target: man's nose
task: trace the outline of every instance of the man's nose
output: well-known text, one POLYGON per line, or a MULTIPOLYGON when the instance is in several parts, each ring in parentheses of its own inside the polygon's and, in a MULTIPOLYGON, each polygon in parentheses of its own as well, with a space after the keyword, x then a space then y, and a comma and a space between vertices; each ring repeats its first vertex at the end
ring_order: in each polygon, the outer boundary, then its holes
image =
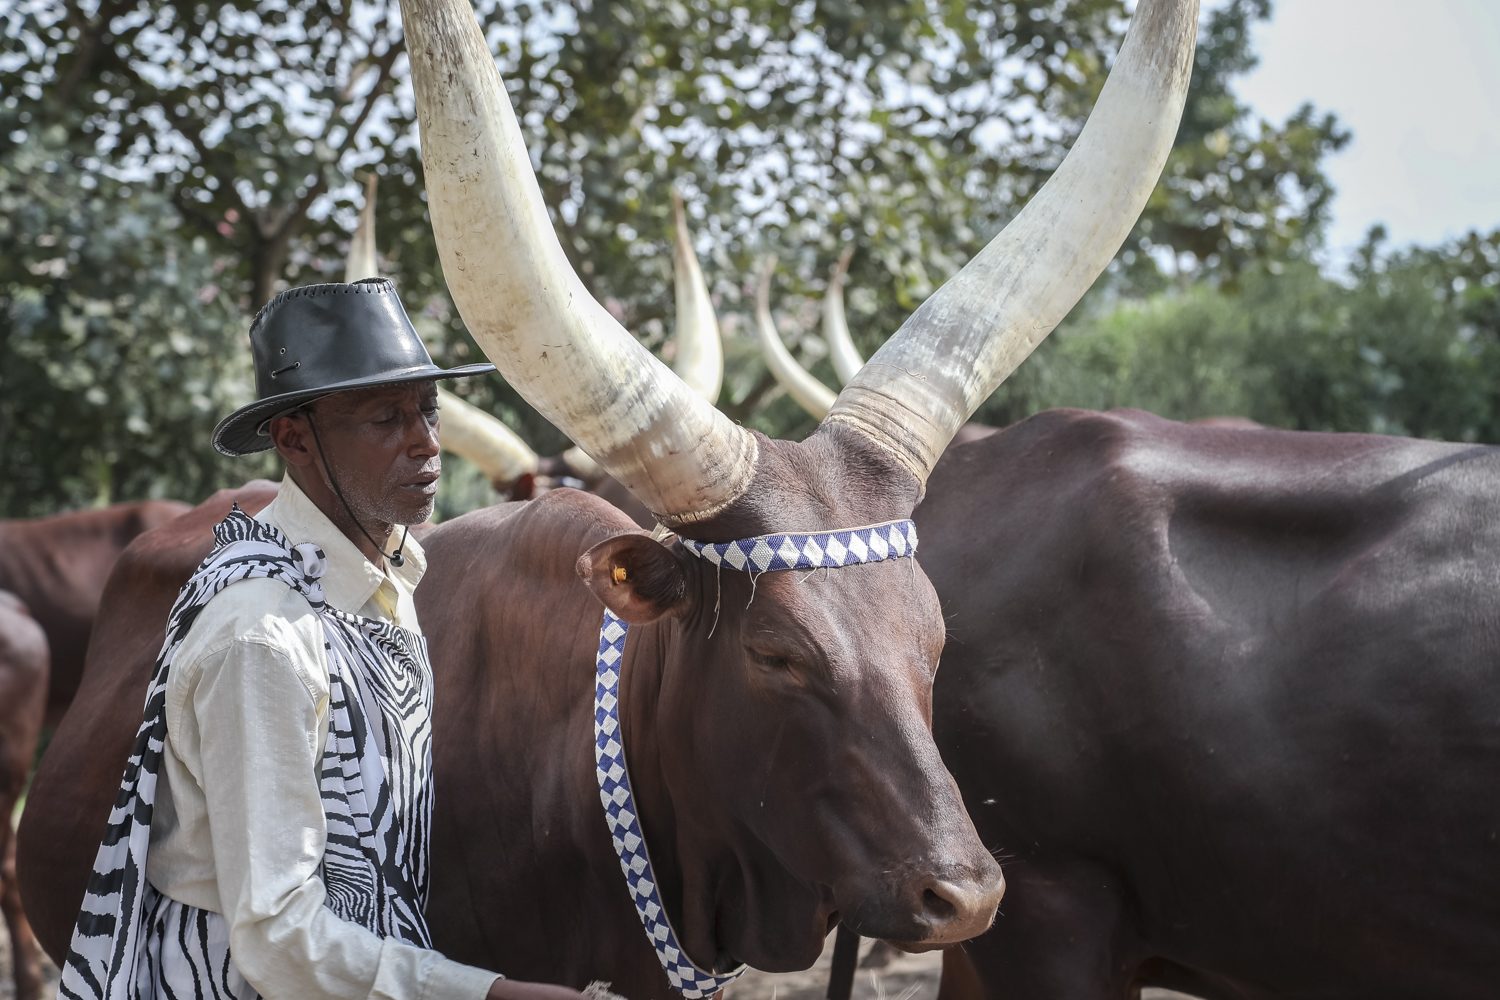
POLYGON ((411 446, 413 456, 430 457, 437 454, 440 449, 440 418, 434 416, 430 418, 427 413, 419 412, 414 427, 414 435, 411 446))

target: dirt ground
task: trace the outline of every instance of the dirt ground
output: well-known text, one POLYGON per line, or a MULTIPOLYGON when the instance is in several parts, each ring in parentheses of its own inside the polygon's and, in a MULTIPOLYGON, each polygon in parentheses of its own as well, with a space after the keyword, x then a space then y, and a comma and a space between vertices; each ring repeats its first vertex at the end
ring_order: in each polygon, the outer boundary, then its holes
MULTIPOLYGON (((941 952, 918 955, 896 954, 889 963, 879 969, 857 968, 851 1000, 933 1000, 937 996, 941 967, 941 952)), ((727 1000, 822 1000, 827 991, 834 938, 831 934, 821 959, 813 968, 801 973, 773 975, 750 970, 727 993, 727 1000)), ((1148 989, 1143 992, 1142 1000, 1194 1000, 1185 995, 1162 990, 1148 989)), ((871 941, 861 941, 862 962, 870 948, 871 941)))
MULTIPOLYGON (((936 997, 941 965, 940 952, 924 955, 898 955, 882 969, 858 969, 852 1000, 932 1000, 936 997)), ((726 1000, 820 1000, 826 994, 833 939, 830 935, 828 946, 818 964, 803 973, 773 975, 750 970, 728 992, 726 1000)), ((9 941, 4 925, 0 921, 0 1000, 14 1000, 9 941)), ((1193 1000, 1185 995, 1158 990, 1146 990, 1142 1000, 1193 1000)), ((48 986, 42 1000, 55 1000, 56 970, 48 963, 48 986)), ((863 950, 868 950, 869 942, 863 942, 863 950)))
MULTIPOLYGON (((12 971, 12 956, 8 928, 0 918, 0 1000, 14 1000, 15 986, 12 971)), ((42 1000, 55 1000, 55 992, 57 981, 57 973, 55 967, 43 956, 46 979, 42 1000)))

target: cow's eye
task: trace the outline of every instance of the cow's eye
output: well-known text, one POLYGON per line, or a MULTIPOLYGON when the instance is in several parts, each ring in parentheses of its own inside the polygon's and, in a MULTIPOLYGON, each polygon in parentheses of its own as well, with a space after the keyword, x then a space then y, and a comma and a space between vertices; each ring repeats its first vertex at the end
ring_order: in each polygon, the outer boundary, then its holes
POLYGON ((765 652, 753 649, 747 649, 748 655, 754 662, 769 669, 778 670, 786 670, 791 668, 793 660, 785 655, 765 652))

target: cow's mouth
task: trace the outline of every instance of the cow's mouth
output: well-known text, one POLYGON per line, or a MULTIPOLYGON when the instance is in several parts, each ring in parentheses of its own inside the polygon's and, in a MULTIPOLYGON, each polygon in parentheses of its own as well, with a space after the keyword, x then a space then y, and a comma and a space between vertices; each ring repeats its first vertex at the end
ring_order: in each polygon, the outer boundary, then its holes
POLYGON ((914 954, 920 954, 942 949, 949 946, 943 943, 931 942, 899 941, 887 940, 884 942, 903 952, 914 954))
POLYGON ((723 912, 716 907, 715 912, 713 931, 713 940, 717 947, 712 959, 712 965, 706 970, 717 975, 727 975, 746 963, 738 959, 725 944, 728 936, 727 930, 723 925, 723 912))
POLYGON ((810 968, 822 953, 827 935, 839 921, 839 913, 831 904, 831 899, 806 894, 805 884, 789 891, 790 886, 780 885, 781 892, 766 892, 773 883, 768 881, 754 882, 747 878, 719 901, 715 918, 716 972, 745 964, 766 972, 792 972, 810 968), (746 891, 745 885, 752 885, 761 891, 746 891))

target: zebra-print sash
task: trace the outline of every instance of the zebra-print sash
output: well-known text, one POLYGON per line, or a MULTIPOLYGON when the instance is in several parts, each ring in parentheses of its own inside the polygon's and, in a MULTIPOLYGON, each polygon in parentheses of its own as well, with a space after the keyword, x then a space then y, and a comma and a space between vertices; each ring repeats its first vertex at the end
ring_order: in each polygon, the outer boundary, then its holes
MULTIPOLYGON (((329 732, 319 770, 327 824, 327 840, 320 874, 327 890, 326 906, 337 915, 377 934, 431 947, 423 912, 426 901, 432 801, 431 766, 432 677, 423 637, 388 623, 347 614, 326 604, 319 579, 324 571, 324 554, 313 545, 292 546, 280 530, 253 519, 236 508, 214 529, 215 547, 182 590, 170 614, 165 641, 148 689, 143 717, 96 860, 62 972, 59 995, 65 998, 140 998, 153 996, 163 970, 150 968, 163 953, 150 938, 165 932, 166 922, 146 919, 144 903, 155 894, 144 875, 166 724, 164 705, 166 684, 177 649, 208 600, 235 581, 257 578, 278 579, 299 592, 318 613, 325 635, 330 681, 329 732)), ((171 933, 197 934, 193 947, 170 950, 203 965, 189 978, 218 996, 213 984, 229 966, 228 937, 221 915, 202 914, 171 933)))

